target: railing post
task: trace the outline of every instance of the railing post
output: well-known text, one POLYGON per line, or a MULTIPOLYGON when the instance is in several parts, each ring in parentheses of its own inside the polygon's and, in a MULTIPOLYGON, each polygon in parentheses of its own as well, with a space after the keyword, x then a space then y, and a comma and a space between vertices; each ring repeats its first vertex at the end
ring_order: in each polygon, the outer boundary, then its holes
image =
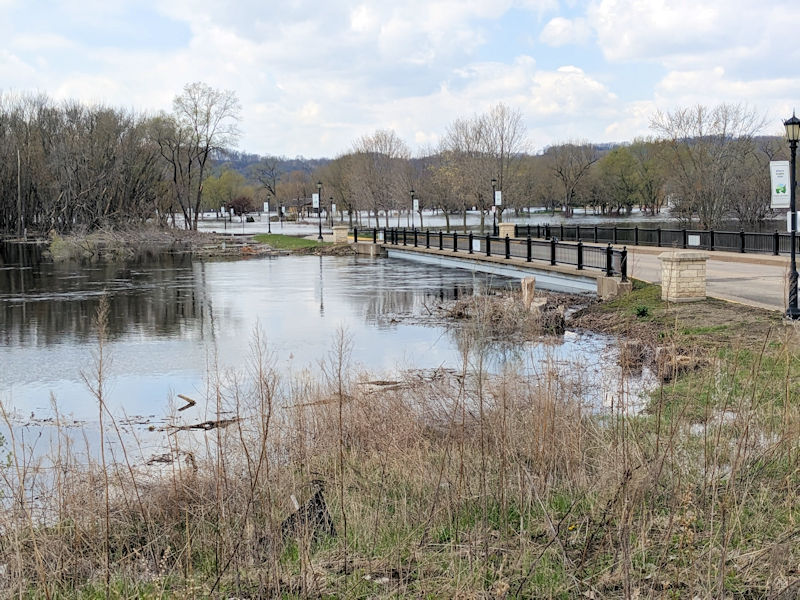
POLYGON ((545 224, 545 239, 549 240, 551 237, 550 224, 545 224))
POLYGON ((638 226, 634 226, 634 245, 637 246, 639 245, 639 231, 638 226))
POLYGON ((415 226, 413 229, 413 246, 416 247, 418 246, 418 241, 417 230, 415 226))
POLYGON ((529 234, 526 239, 526 258, 527 262, 531 262, 532 258, 532 242, 530 234, 529 234))
POLYGON ((684 229, 682 229, 682 248, 686 250, 688 242, 687 235, 687 231, 684 227, 684 229))
POLYGON ((596 224, 594 227, 593 238, 593 242, 596 243, 598 242, 598 228, 596 224))
POLYGON ((580 231, 580 225, 577 225, 576 223, 576 241, 580 241, 581 240, 580 231))
POLYGON ((609 243, 606 249, 606 274, 609 278, 613 276, 613 246, 609 243))
POLYGON ((489 257, 491 256, 491 236, 487 232, 486 237, 486 256, 489 257))
POLYGON ((541 225, 539 224, 537 224, 537 232, 536 237, 539 239, 541 239, 541 225))
POLYGON ((777 256, 778 254, 779 256, 780 247, 779 234, 777 230, 775 230, 773 238, 773 254, 777 256))
POLYGON ((628 254, 626 246, 622 249, 620 259, 621 281, 626 282, 628 281, 627 274, 627 256, 628 254))
POLYGON ((510 251, 510 239, 508 235, 506 235, 505 240, 505 258, 509 260, 511 256, 510 251))
POLYGON ((382 229, 382 239, 384 244, 386 244, 388 243, 387 236, 387 231, 385 227, 383 228, 382 229))
POLYGON ((657 230, 657 247, 661 247, 662 245, 662 231, 660 227, 658 227, 657 230))
POLYGON ((354 227, 354 243, 357 243, 358 241, 358 231, 357 227, 354 227))
POLYGON ((457 252, 458 250, 457 245, 458 247, 458 236, 457 232, 453 232, 453 252, 457 252))
POLYGON ((519 237, 519 233, 518 232, 519 226, 516 224, 515 223, 514 230, 514 238, 519 237))
POLYGON ((473 254, 473 234, 471 231, 468 236, 468 241, 469 247, 468 252, 469 254, 473 254))
POLYGON ((378 239, 377 232, 377 228, 373 228, 373 244, 377 244, 377 237, 378 239))
POLYGON ((577 269, 582 271, 583 267, 583 244, 580 240, 577 245, 577 269))
POLYGON ((714 231, 712 228, 710 231, 709 229, 710 245, 710 250, 714 252, 715 246, 715 240, 714 231))
POLYGON ((430 233, 429 229, 426 229, 426 249, 429 249, 430 247, 430 233))
POLYGON ((550 241, 550 251, 551 249, 550 256, 550 261, 551 265, 556 265, 556 243, 555 239, 551 238, 550 241))
POLYGON ((564 240, 564 227, 563 223, 561 224, 560 225, 560 233, 559 240, 564 240))
POLYGON ((618 232, 617 227, 615 224, 613 227, 613 244, 617 244, 618 242, 618 232))
POLYGON ((407 245, 407 232, 405 227, 403 227, 402 234, 402 245, 405 246, 407 245))

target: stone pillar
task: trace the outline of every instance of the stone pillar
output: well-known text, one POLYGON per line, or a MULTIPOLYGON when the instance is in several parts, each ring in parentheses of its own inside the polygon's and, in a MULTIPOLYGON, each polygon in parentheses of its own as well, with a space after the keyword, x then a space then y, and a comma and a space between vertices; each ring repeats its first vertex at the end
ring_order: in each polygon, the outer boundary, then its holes
POLYGON ((346 226, 333 226, 333 243, 348 243, 348 234, 349 228, 346 226))
POLYGON ((661 279, 662 291, 662 300, 674 302, 686 302, 702 300, 706 299, 706 269, 707 253, 699 251, 669 251, 659 255, 662 265, 661 279))
POLYGON ((509 238, 514 238, 515 228, 515 223, 499 223, 498 228, 499 226, 499 238, 505 238, 507 234, 509 238))

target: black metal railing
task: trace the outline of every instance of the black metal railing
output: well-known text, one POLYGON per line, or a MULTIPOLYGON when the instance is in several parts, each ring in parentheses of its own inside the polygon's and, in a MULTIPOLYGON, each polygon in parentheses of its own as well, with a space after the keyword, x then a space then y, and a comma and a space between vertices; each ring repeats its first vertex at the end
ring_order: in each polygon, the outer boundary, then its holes
MULTIPOLYGON (((635 246, 644 246, 694 248, 712 251, 725 251, 742 253, 783 254, 791 254, 791 234, 775 232, 770 233, 680 229, 586 225, 545 225, 515 225, 515 238, 529 237, 547 240, 554 238, 563 241, 621 244, 635 246)), ((800 252, 800 236, 798 236, 796 250, 800 252)))
MULTIPOLYGON (((369 236, 376 245, 380 240, 389 245, 422 247, 467 254, 493 256, 509 260, 520 259, 526 262, 540 261, 554 265, 569 265, 579 270, 588 269, 603 270, 607 276, 620 276, 623 281, 627 281, 627 248, 614 248, 610 242, 605 246, 586 246, 582 242, 568 243, 551 236, 548 240, 535 239, 529 234, 523 239, 506 237, 502 238, 490 235, 480 236, 470 233, 452 233, 399 229, 395 228, 371 229, 369 236)), ((354 239, 358 239, 358 229, 353 230, 354 239)))

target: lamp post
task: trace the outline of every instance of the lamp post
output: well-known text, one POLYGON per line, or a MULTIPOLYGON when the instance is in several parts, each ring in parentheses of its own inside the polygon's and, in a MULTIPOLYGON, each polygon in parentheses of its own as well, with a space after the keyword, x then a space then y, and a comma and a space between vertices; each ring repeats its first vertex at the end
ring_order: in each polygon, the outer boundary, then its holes
POLYGON ((329 198, 330 225, 332 227, 334 223, 334 202, 333 204, 334 199, 332 195, 329 198))
POLYGON ((414 200, 415 192, 412 188, 410 191, 411 201, 411 225, 412 231, 415 227, 414 222, 414 200))
POLYGON ((787 139, 789 143, 791 156, 790 163, 790 231, 791 251, 790 274, 787 311, 786 316, 791 319, 800 319, 800 308, 798 308, 798 275, 796 261, 796 233, 797 227, 796 204, 796 155, 797 145, 800 138, 800 121, 793 112, 792 117, 784 122, 787 139))
POLYGON ((316 185, 317 185, 317 209, 318 213, 319 229, 318 240, 321 241, 323 240, 321 223, 321 195, 322 183, 318 181, 316 185))
POLYGON ((498 231, 496 219, 496 211, 497 213, 495 202, 497 181, 495 177, 491 179, 492 192, 492 196, 491 200, 492 204, 493 222, 493 235, 498 237, 498 231))

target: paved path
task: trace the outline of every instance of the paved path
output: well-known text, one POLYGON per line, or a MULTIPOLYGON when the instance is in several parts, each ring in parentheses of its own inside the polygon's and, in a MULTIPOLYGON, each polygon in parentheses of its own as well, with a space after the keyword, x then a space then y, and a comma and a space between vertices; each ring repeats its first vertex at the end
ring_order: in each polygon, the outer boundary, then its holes
MULTIPOLYGON (((744 254, 721 252, 708 252, 709 259, 707 263, 707 292, 708 296, 773 310, 784 311, 786 305, 789 259, 785 257, 777 257, 768 255, 744 254)), ((629 276, 654 283, 661 283, 661 264, 658 257, 665 249, 629 247, 629 276)))

